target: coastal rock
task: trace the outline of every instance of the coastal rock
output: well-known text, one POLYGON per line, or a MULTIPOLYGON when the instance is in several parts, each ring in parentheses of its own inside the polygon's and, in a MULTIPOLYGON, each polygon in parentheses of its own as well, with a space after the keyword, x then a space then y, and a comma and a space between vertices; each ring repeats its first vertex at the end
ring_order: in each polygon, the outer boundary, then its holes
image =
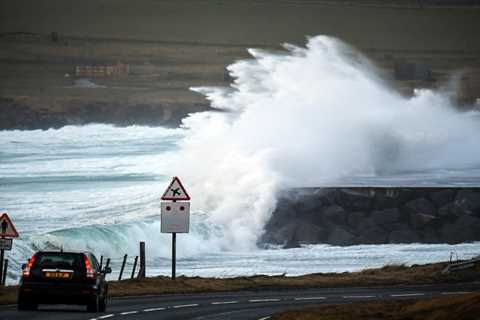
POLYGON ((423 240, 421 241, 424 243, 428 243, 432 244, 433 243, 437 243, 441 242, 438 233, 434 228, 430 227, 426 227, 421 234, 423 240))
POLYGON ((434 206, 430 201, 425 198, 420 198, 407 202, 403 207, 404 211, 409 214, 414 213, 421 213, 430 215, 434 215, 436 214, 436 210, 434 206))
POLYGON ((480 215, 480 193, 469 191, 465 191, 461 190, 463 191, 459 191, 455 199, 453 208, 454 212, 458 215, 466 214, 471 215, 480 215))
POLYGON ((366 212, 358 211, 353 211, 355 212, 350 212, 347 217, 347 220, 348 226, 355 229, 367 216, 367 214, 366 212))
POLYGON ((443 190, 431 192, 428 196, 428 197, 437 208, 443 207, 445 205, 452 202, 455 198, 456 192, 455 190, 447 189, 448 190, 443 190))
POLYGON ((340 189, 304 189, 292 192, 293 196, 287 193, 278 202, 278 206, 265 227, 265 233, 261 241, 293 247, 303 244, 322 243, 337 245, 423 242, 428 243, 457 243, 480 240, 480 216, 478 211, 480 207, 480 188, 459 189, 449 188, 438 189, 414 188, 362 188, 360 193, 356 188, 351 192, 346 192, 346 188, 340 189), (382 201, 390 199, 395 203, 395 207, 379 209, 378 202, 379 197, 382 201), (352 207, 372 206, 369 210, 352 209, 352 207), (346 199, 353 200, 354 204, 345 203, 346 199))
POLYGON ((346 189, 343 189, 339 192, 337 201, 340 206, 353 210, 364 211, 368 211, 371 209, 372 201, 372 195, 370 192, 366 192, 354 191, 346 189))
POLYGON ((389 243, 413 243, 420 242, 420 238, 414 231, 410 230, 396 230, 391 232, 388 238, 389 243))
POLYGON ((344 224, 346 221, 346 214, 345 210, 341 207, 337 205, 333 205, 328 207, 323 211, 323 215, 326 220, 332 222, 334 222, 338 224, 344 224))
POLYGON ((377 211, 373 211, 371 214, 372 219, 375 224, 380 225, 391 224, 399 220, 401 214, 400 213, 399 209, 395 208, 391 208, 393 209, 388 209, 377 211))
POLYGON ((388 236, 387 231, 377 226, 371 226, 366 228, 358 230, 358 236, 355 243, 358 244, 380 244, 387 243, 387 238, 388 236))
POLYGON ((294 240, 301 244, 314 244, 318 243, 326 238, 326 234, 325 229, 318 226, 306 223, 301 223, 297 225, 295 231, 294 240))
POLYGON ((437 220, 437 217, 433 215, 421 213, 411 213, 410 216, 410 223, 414 229, 421 229, 437 220))
POLYGON ((350 233, 344 229, 340 227, 336 227, 331 233, 329 236, 327 240, 329 244, 333 245, 342 246, 346 246, 354 244, 354 236, 350 233))

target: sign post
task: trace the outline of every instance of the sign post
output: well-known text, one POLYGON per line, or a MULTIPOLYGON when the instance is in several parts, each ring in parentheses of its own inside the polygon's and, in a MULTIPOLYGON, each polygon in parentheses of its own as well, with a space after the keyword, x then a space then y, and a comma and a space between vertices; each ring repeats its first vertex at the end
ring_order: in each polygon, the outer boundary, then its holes
POLYGON ((5 278, 5 274, 7 270, 3 270, 4 268, 4 258, 5 250, 11 250, 12 247, 13 237, 18 237, 19 235, 9 217, 7 213, 3 213, 0 219, 0 228, 1 232, 0 237, 0 279, 5 278))
POLYGON ((161 198, 163 200, 168 200, 173 202, 161 202, 161 233, 172 233, 172 279, 176 280, 176 233, 189 233, 190 201, 189 203, 190 197, 178 177, 174 177, 161 198))

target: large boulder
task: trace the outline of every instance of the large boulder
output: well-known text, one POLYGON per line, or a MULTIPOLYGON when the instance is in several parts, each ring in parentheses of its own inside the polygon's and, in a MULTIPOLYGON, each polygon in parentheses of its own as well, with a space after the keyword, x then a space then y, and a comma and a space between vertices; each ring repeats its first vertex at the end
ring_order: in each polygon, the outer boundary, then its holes
POLYGON ((345 224, 346 222, 346 218, 347 214, 343 208, 337 205, 333 205, 328 207, 323 210, 323 215, 324 219, 330 222, 333 222, 337 224, 345 224))
POLYGON ((434 191, 429 194, 428 197, 437 208, 443 207, 445 205, 449 203, 453 202, 454 199, 456 194, 456 191, 451 189, 446 189, 444 190, 434 191))
POLYGON ((295 232, 297 227, 297 222, 291 222, 277 228, 272 228, 266 231, 262 237, 261 242, 274 244, 283 245, 288 242, 293 241, 295 236, 295 232))
POLYGON ((396 222, 400 219, 401 215, 400 210, 396 208, 392 208, 390 209, 386 209, 382 210, 374 211, 371 213, 371 217, 375 224, 380 225, 391 224, 396 222))
POLYGON ((436 213, 436 209, 434 205, 428 200, 425 198, 420 198, 408 202, 403 206, 403 210, 407 213, 411 214, 412 213, 421 213, 431 215, 435 215, 436 213))
POLYGON ((364 191, 360 190, 356 190, 342 189, 337 196, 337 204, 342 206, 342 207, 357 211, 369 211, 372 206, 373 197, 374 193, 372 193, 368 190, 364 191))
POLYGON ((456 218, 454 204, 452 203, 448 203, 439 208, 439 209, 437 212, 439 217, 443 219, 443 220, 448 219, 454 219, 456 218))
POLYGON ((387 242, 387 239, 388 233, 383 229, 378 226, 373 225, 369 226, 367 225, 363 228, 361 228, 357 230, 358 237, 357 235, 355 242, 357 244, 382 244, 387 242))
POLYGON ((344 229, 340 227, 335 227, 328 237, 327 242, 328 244, 340 246, 346 246, 355 244, 354 239, 355 237, 351 233, 344 229))
POLYGON ((389 243, 416 243, 421 241, 420 237, 414 231, 410 230, 406 229, 408 230, 396 230, 391 232, 388 238, 389 243))
POLYGON ((421 233, 423 239, 422 243, 437 243, 441 242, 437 230, 437 228, 427 227, 421 233))
POLYGON ((322 242, 322 240, 326 238, 326 232, 324 228, 311 224, 302 222, 297 225, 295 232, 294 239, 301 244, 316 244, 322 242))
POLYGON ((387 189, 382 192, 377 192, 374 199, 373 204, 373 208, 379 210, 392 208, 396 208, 400 207, 403 203, 407 202, 412 197, 413 193, 409 190, 400 189, 394 188, 396 189, 387 189))
POLYGON ((421 213, 411 213, 410 216, 410 222, 411 226, 415 229, 420 229, 424 228, 428 225, 430 225, 439 219, 434 215, 427 214, 421 213))
POLYGON ((358 211, 355 211, 348 213, 347 220, 347 222, 350 228, 354 228, 356 229, 361 222, 367 217, 367 213, 366 212, 358 211))
POLYGON ((453 211, 458 215, 466 214, 471 215, 480 215, 480 191, 478 192, 466 190, 463 190, 458 192, 454 202, 454 206, 453 211))
POLYGON ((477 241, 480 240, 480 218, 468 215, 464 215, 459 217, 456 221, 452 223, 448 223, 444 224, 440 231, 441 238, 444 242, 451 243, 457 243, 477 241))
POLYGON ((397 230, 401 230, 410 229, 409 225, 404 222, 400 221, 392 223, 382 225, 382 227, 385 231, 389 232, 397 230))
POLYGON ((262 237, 261 242, 281 245, 285 245, 289 247, 296 247, 302 244, 312 244, 321 243, 325 239, 327 235, 324 228, 301 221, 293 221, 277 229, 267 231, 262 237))

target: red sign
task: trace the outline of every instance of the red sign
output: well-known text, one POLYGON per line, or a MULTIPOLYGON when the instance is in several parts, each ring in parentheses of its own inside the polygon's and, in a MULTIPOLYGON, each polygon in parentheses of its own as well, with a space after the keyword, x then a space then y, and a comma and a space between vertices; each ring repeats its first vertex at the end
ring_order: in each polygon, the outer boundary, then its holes
POLYGON ((169 186, 164 193, 161 199, 163 200, 180 201, 185 201, 190 200, 190 197, 178 177, 174 177, 171 182, 169 186))
POLYGON ((0 236, 4 238, 7 237, 19 237, 19 235, 14 226, 7 213, 3 213, 1 217, 0 218, 0 236))

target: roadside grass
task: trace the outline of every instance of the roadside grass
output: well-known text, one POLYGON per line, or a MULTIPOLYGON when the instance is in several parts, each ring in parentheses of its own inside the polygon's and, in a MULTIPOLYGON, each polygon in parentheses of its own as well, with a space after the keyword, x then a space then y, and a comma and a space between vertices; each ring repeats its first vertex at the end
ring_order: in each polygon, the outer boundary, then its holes
POLYGON ((405 300, 366 302, 360 302, 345 304, 319 306, 302 310, 287 311, 272 316, 270 320, 345 320, 349 319, 364 320, 379 320, 384 319, 397 320, 480 320, 480 294, 477 293, 459 296, 435 298, 418 300, 405 300))
POLYGON ((329 273, 319 273, 293 277, 281 276, 271 276, 259 275, 247 277, 223 278, 177 277, 177 281, 173 281, 168 277, 161 276, 137 280, 126 280, 109 282, 111 296, 143 295, 185 293, 214 292, 226 291, 278 289, 342 287, 380 286, 385 285, 404 285, 467 282, 476 280, 480 274, 480 266, 472 270, 467 270, 458 273, 442 274, 441 272, 448 262, 409 266, 401 265, 389 265, 375 269, 367 269, 357 272, 329 273))
MULTIPOLYGON (((151 277, 139 280, 133 279, 109 282, 109 291, 111 297, 172 294, 236 291, 241 290, 291 289, 314 288, 343 287, 379 286, 388 285, 408 285, 467 282, 478 280, 480 273, 480 268, 449 274, 441 274, 442 269, 449 263, 444 262, 430 264, 409 266, 401 265, 387 265, 381 268, 373 269, 367 269, 357 272, 329 273, 320 273, 291 277, 282 275, 276 276, 257 275, 246 277, 224 278, 179 277, 174 281, 164 276, 151 277)), ((8 286, 0 289, 0 304, 7 304, 16 303, 16 286, 8 286)))

